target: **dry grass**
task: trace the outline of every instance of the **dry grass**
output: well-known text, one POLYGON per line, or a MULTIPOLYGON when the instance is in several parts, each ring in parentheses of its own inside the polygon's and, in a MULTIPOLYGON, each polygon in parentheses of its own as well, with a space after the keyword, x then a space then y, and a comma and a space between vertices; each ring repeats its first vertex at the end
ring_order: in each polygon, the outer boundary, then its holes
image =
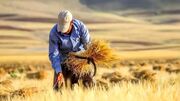
POLYGON ((127 82, 138 83, 139 79, 138 81, 138 78, 136 78, 131 75, 124 75, 118 72, 114 72, 112 73, 105 73, 102 75, 102 79, 108 80, 109 82, 114 84, 115 83, 127 82))
MULTIPOLYGON (((54 101, 58 100, 65 101, 84 101, 88 100, 97 101, 110 101, 108 100, 117 101, 121 100, 132 101, 145 101, 143 100, 150 101, 158 100, 169 101, 179 101, 180 87, 179 89, 180 81, 180 75, 177 73, 169 73, 165 71, 153 71, 153 64, 162 64, 167 63, 172 65, 175 64, 179 64, 178 61, 180 61, 175 59, 173 60, 140 60, 136 61, 131 60, 121 61, 124 63, 123 68, 98 68, 98 71, 101 71, 102 74, 97 74, 96 80, 96 86, 92 88, 85 89, 80 85, 75 85, 74 91, 67 88, 62 88, 61 93, 52 91, 53 71, 48 72, 46 68, 38 68, 40 71, 45 70, 47 74, 41 73, 47 78, 42 79, 38 79, 34 76, 32 76, 36 78, 28 79, 27 80, 27 76, 23 76, 25 74, 30 72, 35 73, 39 75, 40 72, 34 71, 25 71, 19 76, 23 77, 18 78, 14 78, 7 76, 5 80, 0 81, 0 101, 34 101, 38 99, 38 101, 43 101, 50 100, 54 101), (135 65, 143 63, 151 66, 150 70, 145 65, 138 67, 135 65), (132 70, 132 66, 134 66, 137 68, 132 70), (126 73, 123 69, 127 69, 126 73), (128 65, 131 63, 134 65, 128 65)), ((12 69, 14 65, 18 67, 22 64, 12 64, 12 69)), ((28 68, 34 65, 28 65, 23 68, 28 68)), ((11 66, 5 64, 1 66, 11 66)), ((40 61, 38 66, 36 62, 37 67, 40 66, 40 61)), ((176 69, 175 67, 170 70, 176 69)))
POLYGON ((26 74, 26 77, 30 79, 38 79, 42 80, 48 77, 46 76, 48 75, 46 71, 42 70, 40 71, 29 73, 26 74))
POLYGON ((0 77, 3 77, 6 73, 7 72, 3 69, 5 68, 0 68, 0 77))
POLYGON ((108 81, 106 80, 101 79, 97 79, 96 81, 96 85, 97 87, 102 88, 109 89, 109 85, 110 86, 108 81))
POLYGON ((28 88, 24 88, 13 91, 11 95, 13 97, 17 96, 24 97, 32 96, 34 94, 39 92, 40 90, 36 87, 32 87, 28 88))
POLYGON ((157 74, 152 71, 144 70, 138 70, 136 71, 132 71, 132 73, 134 76, 135 77, 142 80, 153 81, 155 81, 154 77, 155 78, 154 76, 157 74))
POLYGON ((175 83, 174 85, 168 84, 170 83, 165 82, 161 84, 153 84, 146 82, 137 84, 127 83, 122 83, 120 87, 118 84, 110 87, 111 88, 107 90, 105 89, 101 89, 97 88, 89 89, 84 90, 82 87, 75 87, 75 89, 73 90, 64 89, 62 90, 62 94, 60 93, 55 93, 50 90, 49 89, 46 93, 36 94, 35 96, 31 96, 24 98, 26 99, 19 98, 15 98, 8 101, 20 101, 24 100, 33 101, 38 99, 38 101, 43 101, 50 100, 54 101, 58 100, 65 101, 85 101, 89 100, 96 101, 110 101, 108 100, 115 101, 123 100, 130 101, 145 101, 143 100, 150 101, 157 101, 161 100, 166 101, 178 101, 179 99, 179 83, 175 83))
POLYGON ((13 91, 12 81, 8 80, 3 80, 5 81, 1 81, 0 84, 0 89, 1 87, 0 92, 0 100, 6 99, 9 95, 10 96, 12 89, 13 91))

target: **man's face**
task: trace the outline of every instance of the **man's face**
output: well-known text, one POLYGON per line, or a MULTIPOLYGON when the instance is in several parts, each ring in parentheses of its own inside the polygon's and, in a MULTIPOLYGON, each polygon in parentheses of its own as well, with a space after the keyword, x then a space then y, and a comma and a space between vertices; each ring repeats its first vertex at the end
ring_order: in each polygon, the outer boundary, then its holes
POLYGON ((64 34, 69 34, 72 29, 73 23, 73 21, 71 21, 68 29, 64 34))
POLYGON ((65 20, 58 20, 58 25, 59 31, 63 33, 67 33, 71 28, 72 24, 72 21, 68 22, 65 20))

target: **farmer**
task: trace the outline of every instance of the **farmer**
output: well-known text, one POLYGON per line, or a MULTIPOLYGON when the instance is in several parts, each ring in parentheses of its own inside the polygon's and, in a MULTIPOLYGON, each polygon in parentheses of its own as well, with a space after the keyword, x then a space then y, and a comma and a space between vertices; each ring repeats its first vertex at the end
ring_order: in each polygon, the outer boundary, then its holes
MULTIPOLYGON (((62 10, 59 14, 57 24, 56 23, 52 29, 51 29, 49 37, 49 58, 51 62, 53 68, 55 72, 54 73, 54 79, 53 86, 54 84, 54 89, 56 90, 60 89, 58 87, 59 83, 64 85, 65 81, 66 78, 70 77, 70 80, 71 84, 77 83, 78 81, 78 77, 72 74, 71 70, 68 70, 63 64, 63 63, 67 57, 68 53, 71 52, 78 52, 86 49, 87 44, 90 42, 90 36, 87 27, 81 21, 74 18, 73 17, 71 13, 67 10, 62 10)), ((92 79, 91 78, 90 75, 88 78, 92 79)))

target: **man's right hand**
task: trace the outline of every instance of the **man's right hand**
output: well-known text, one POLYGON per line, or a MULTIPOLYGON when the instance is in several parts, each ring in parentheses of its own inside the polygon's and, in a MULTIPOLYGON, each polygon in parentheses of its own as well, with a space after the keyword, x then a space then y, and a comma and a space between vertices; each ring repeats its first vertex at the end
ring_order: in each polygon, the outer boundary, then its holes
POLYGON ((58 85, 58 86, 62 86, 64 83, 64 78, 62 72, 59 72, 57 77, 58 85))

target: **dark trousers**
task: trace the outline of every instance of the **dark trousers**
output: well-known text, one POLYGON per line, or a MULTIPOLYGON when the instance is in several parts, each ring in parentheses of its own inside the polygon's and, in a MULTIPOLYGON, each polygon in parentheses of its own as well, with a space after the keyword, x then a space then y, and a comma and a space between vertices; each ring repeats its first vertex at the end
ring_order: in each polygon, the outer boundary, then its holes
MULTIPOLYGON (((64 78, 65 82, 65 86, 68 87, 69 84, 72 89, 73 87, 73 85, 77 83, 78 83, 78 82, 81 78, 82 81, 82 85, 83 83, 84 87, 90 87, 94 85, 93 75, 92 77, 89 72, 89 74, 86 74, 80 77, 79 75, 72 74, 74 73, 72 71, 67 69, 66 66, 67 65, 61 65, 62 69, 62 71, 64 78)), ((54 84, 54 89, 56 90, 60 89, 58 87, 58 84, 56 84, 57 82, 57 75, 54 71, 54 79, 53 86, 54 84)))

